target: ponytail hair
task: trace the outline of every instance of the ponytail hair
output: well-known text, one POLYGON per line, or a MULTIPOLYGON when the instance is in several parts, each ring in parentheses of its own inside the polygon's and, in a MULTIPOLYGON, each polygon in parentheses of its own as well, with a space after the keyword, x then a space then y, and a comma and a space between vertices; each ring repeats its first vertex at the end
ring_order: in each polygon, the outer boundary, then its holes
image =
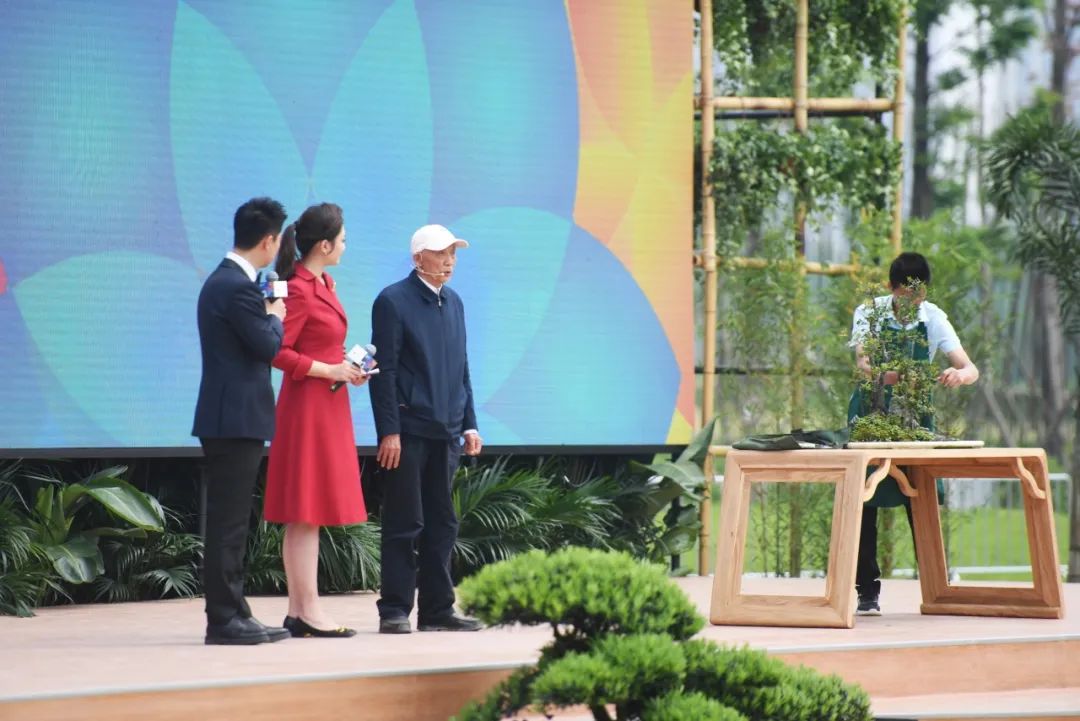
POLYGON ((342 208, 329 202, 308 207, 297 220, 286 228, 283 234, 275 268, 280 279, 289 280, 295 272, 296 263, 306 257, 317 243, 326 240, 334 243, 344 224, 342 208))
POLYGON ((281 280, 287 280, 292 277, 295 271, 295 266, 298 259, 296 239, 296 223, 289 224, 282 234, 280 247, 275 265, 275 271, 281 280))

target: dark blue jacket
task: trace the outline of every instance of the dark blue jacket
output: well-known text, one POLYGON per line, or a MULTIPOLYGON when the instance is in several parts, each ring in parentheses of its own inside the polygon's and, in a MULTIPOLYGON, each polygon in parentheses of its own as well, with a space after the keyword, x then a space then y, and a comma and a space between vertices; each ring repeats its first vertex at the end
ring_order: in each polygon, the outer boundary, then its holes
POLYGON ((466 334, 463 303, 456 292, 444 285, 438 296, 421 281, 414 271, 406 278, 385 288, 375 300, 372 311, 372 342, 376 347, 380 373, 372 377, 369 386, 377 437, 401 433, 435 439, 457 439, 465 429, 477 429, 466 349, 466 334))
POLYGON ((240 438, 270 440, 274 434, 275 402, 270 375, 270 363, 280 348, 283 336, 283 325, 278 317, 266 314, 263 297, 256 284, 249 279, 242 268, 231 260, 225 259, 207 278, 199 295, 197 315, 202 355, 202 374, 192 435, 202 438, 240 438))

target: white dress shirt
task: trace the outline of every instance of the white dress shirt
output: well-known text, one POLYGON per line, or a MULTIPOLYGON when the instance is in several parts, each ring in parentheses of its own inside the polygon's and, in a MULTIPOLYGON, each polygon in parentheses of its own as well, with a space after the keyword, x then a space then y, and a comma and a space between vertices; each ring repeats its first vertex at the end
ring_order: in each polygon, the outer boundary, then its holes
POLYGON ((255 282, 257 277, 257 270, 247 259, 231 251, 226 254, 226 258, 238 264, 244 271, 252 282, 255 282))

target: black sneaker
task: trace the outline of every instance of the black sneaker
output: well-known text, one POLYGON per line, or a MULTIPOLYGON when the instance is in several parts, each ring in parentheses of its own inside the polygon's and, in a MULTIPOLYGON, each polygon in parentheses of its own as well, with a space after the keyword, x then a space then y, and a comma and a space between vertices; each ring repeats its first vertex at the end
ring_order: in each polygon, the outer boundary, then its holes
POLYGON ((878 596, 864 596, 859 598, 856 614, 860 616, 882 616, 878 596))
POLYGON ((407 634, 411 633, 411 627, 408 617, 401 616, 399 617, 389 617, 380 619, 379 628, 379 633, 384 634, 407 634))
POLYGON ((453 632, 465 632, 478 631, 483 628, 483 624, 478 620, 455 614, 435 619, 419 621, 418 630, 424 632, 438 632, 442 631, 453 632))

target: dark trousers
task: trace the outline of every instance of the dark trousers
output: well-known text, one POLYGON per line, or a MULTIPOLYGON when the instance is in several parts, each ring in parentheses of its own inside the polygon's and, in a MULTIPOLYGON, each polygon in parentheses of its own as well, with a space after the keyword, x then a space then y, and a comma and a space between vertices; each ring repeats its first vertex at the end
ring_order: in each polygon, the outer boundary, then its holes
POLYGON ((251 617, 251 612, 244 597, 245 556, 249 530, 253 495, 265 444, 263 440, 245 439, 200 439, 206 460, 206 521, 204 543, 203 576, 207 622, 215 625, 228 623, 234 616, 251 617))
MULTIPOLYGON (((859 597, 878 597, 880 593, 880 577, 881 573, 877 558, 877 526, 878 508, 874 506, 863 505, 856 572, 856 589, 859 597)), ((904 504, 910 529, 914 537, 912 513, 910 503, 904 504)))
POLYGON ((452 613, 455 596, 450 570, 451 554, 457 537, 458 523, 452 502, 451 485, 460 457, 460 448, 456 441, 429 439, 402 434, 400 463, 397 469, 382 472, 381 541, 381 596, 378 602, 380 618, 408 617, 417 598, 419 621, 439 619, 452 613))

